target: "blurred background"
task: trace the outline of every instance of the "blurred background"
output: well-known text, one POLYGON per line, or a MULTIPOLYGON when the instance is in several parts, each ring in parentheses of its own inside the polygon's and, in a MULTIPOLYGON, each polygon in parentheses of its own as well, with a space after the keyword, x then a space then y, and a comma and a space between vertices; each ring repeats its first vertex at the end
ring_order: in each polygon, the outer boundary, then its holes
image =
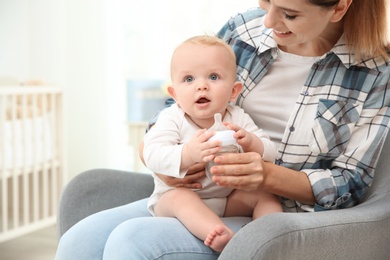
MULTIPOLYGON (((32 172, 14 174, 20 170, 14 167, 11 171, 1 167, 2 156, 9 156, 0 131, 0 226, 0 259, 18 260, 53 259, 58 241, 55 224, 56 195, 70 179, 83 171, 95 168, 109 168, 132 171, 149 172, 138 160, 138 146, 143 137, 146 121, 161 108, 166 97, 164 87, 169 80, 169 63, 173 49, 186 38, 199 34, 215 34, 232 15, 258 5, 258 0, 220 0, 206 1, 169 0, 165 1, 149 0, 134 1, 130 0, 0 0, 0 91, 6 91, 1 86, 49 85, 60 89, 62 102, 58 103, 61 114, 59 134, 60 145, 61 159, 57 178, 55 168, 49 168, 49 173, 36 172, 39 177, 33 188, 28 188, 32 172), (51 194, 47 181, 56 187, 55 178, 64 180, 51 194), (27 193, 38 194, 32 204, 27 193), (47 190, 41 191, 41 183, 47 190), (22 212, 17 209, 23 205, 22 212)), ((0 96, 0 108, 4 110, 4 99, 0 96)), ((8 122, 0 119, 0 126, 7 126, 8 122)), ((0 117, 6 115, 4 111, 0 111, 0 117)))
POLYGON ((146 121, 166 96, 162 86, 169 80, 169 60, 174 47, 187 37, 203 33, 214 34, 230 17, 236 13, 258 5, 256 0, 229 1, 217 0, 210 1, 204 0, 191 1, 175 0, 162 1, 154 0, 133 1, 129 0, 0 0, 0 77, 11 77, 21 82, 33 80, 39 80, 49 84, 53 84, 63 89, 65 100, 65 112, 64 133, 66 166, 68 178, 88 169, 102 167, 129 170, 145 170, 134 164, 134 150, 131 145, 129 123, 141 127, 138 123, 146 121))

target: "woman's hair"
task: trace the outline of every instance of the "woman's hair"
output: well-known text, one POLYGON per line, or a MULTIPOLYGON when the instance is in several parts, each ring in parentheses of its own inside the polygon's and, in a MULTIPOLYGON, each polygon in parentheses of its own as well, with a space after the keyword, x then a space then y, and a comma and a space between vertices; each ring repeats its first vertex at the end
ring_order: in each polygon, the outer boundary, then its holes
MULTIPOLYGON (((357 59, 363 59, 372 57, 381 56, 388 60, 390 58, 387 52, 390 48, 388 33, 387 0, 353 0, 344 18, 344 33, 347 42, 351 49, 355 54, 357 59)), ((338 4, 340 0, 307 0, 312 4, 327 8, 333 8, 338 4)))

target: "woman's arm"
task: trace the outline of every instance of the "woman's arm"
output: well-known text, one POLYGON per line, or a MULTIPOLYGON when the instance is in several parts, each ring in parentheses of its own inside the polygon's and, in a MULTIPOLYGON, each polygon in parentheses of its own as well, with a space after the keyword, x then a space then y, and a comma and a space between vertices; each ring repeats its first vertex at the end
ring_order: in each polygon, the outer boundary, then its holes
POLYGON ((205 164, 203 163, 197 163, 189 168, 184 178, 177 178, 161 174, 157 174, 162 181, 169 186, 174 187, 183 187, 191 189, 201 189, 202 187, 201 183, 199 182, 198 181, 205 176, 205 164))
POLYGON ((311 185, 307 176, 304 172, 296 171, 268 162, 264 162, 259 154, 251 152, 250 153, 232 154, 224 154, 215 158, 215 162, 220 165, 211 168, 211 172, 214 176, 213 179, 217 184, 221 186, 250 191, 258 189, 263 189, 268 192, 304 203, 313 205, 315 201, 311 185))

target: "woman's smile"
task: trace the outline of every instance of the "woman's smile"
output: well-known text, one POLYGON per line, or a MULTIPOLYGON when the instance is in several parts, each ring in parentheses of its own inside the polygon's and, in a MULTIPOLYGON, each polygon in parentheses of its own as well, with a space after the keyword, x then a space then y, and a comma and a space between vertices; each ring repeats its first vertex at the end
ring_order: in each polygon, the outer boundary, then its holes
POLYGON ((292 32, 290 31, 279 31, 274 29, 274 31, 273 29, 275 35, 279 37, 286 37, 292 35, 292 32))

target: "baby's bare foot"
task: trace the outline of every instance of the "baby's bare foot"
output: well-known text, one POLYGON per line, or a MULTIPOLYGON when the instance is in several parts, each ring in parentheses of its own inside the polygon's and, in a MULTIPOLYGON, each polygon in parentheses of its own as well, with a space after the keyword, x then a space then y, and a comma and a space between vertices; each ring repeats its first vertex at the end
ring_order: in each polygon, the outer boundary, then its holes
POLYGON ((231 230, 221 225, 217 225, 214 230, 211 231, 206 238, 204 242, 204 244, 210 247, 214 250, 218 252, 221 252, 233 236, 234 234, 231 230))

